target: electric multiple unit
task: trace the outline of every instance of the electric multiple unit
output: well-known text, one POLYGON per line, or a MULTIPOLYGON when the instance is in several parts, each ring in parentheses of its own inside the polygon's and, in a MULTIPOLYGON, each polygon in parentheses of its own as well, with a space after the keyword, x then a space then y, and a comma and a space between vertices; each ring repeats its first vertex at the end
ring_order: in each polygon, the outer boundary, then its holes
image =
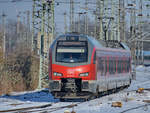
POLYGON ((105 46, 108 45, 104 42, 95 40, 93 37, 88 37, 90 36, 85 35, 70 33, 71 34, 66 34, 62 35, 55 39, 50 48, 49 57, 49 75, 50 81, 49 85, 50 91, 54 96, 56 98, 62 98, 60 99, 69 98, 85 98, 90 95, 97 94, 104 92, 107 92, 108 90, 115 89, 119 88, 123 86, 129 86, 131 82, 131 55, 130 51, 125 44, 121 43, 119 43, 120 48, 109 48, 105 46))

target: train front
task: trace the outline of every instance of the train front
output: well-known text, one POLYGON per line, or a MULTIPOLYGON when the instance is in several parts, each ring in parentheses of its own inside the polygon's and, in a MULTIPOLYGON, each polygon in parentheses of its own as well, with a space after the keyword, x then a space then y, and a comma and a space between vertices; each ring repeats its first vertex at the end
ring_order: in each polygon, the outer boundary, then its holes
POLYGON ((90 95, 88 94, 94 92, 94 82, 92 82, 96 79, 95 74, 94 54, 93 46, 89 42, 87 37, 83 35, 75 35, 72 34, 68 35, 62 35, 55 40, 50 49, 50 57, 49 74, 50 82, 49 87, 51 92, 55 98, 87 98, 85 97, 90 95))

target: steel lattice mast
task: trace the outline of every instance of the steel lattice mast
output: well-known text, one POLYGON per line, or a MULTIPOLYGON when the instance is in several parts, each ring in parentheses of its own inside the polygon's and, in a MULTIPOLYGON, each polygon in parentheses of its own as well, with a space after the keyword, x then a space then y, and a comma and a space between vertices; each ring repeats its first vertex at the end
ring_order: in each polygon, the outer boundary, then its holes
POLYGON ((38 53, 40 57, 39 75, 39 83, 38 88, 41 88, 48 85, 48 53, 49 47, 53 39, 54 35, 54 0, 33 0, 33 4, 32 21, 32 46, 34 53, 38 53), (35 38, 36 35, 34 34, 36 34, 39 35, 35 38))
POLYGON ((73 32, 74 30, 74 0, 70 0, 70 31, 73 32))
POLYGON ((2 15, 2 22, 3 26, 2 24, 3 28, 3 57, 5 60, 6 56, 6 28, 5 30, 6 24, 5 26, 6 14, 4 12, 2 15))

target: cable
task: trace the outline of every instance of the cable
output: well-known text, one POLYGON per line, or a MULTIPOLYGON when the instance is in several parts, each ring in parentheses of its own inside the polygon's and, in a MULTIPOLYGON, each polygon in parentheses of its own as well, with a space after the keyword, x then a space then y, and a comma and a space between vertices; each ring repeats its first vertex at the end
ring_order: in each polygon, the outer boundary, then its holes
POLYGON ((21 2, 33 2, 30 0, 26 1, 28 0, 23 1, 25 0, 2 0, 4 1, 0 1, 0 3, 8 3, 21 2))

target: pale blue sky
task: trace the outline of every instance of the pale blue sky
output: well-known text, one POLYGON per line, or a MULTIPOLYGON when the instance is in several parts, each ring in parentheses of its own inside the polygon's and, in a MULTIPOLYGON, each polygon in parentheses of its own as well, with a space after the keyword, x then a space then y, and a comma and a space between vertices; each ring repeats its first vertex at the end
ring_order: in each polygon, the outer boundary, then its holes
MULTIPOLYGON (((17 20, 17 12, 23 12, 29 10, 30 10, 31 15, 32 14, 32 0, 19 0, 23 2, 10 2, 13 0, 0 0, 0 23, 2 22, 1 18, 2 12, 5 12, 7 16, 7 19, 12 19, 17 20), (6 2, 7 1, 11 1, 7 3, 2 3, 2 1, 6 2), (27 2, 27 1, 31 1, 31 2, 27 2)), ((55 5, 55 21, 57 30, 61 32, 64 31, 64 18, 63 14, 66 10, 67 12, 67 22, 69 26, 69 4, 66 4, 60 3, 60 5, 55 5)), ((81 8, 78 7, 84 7, 83 5, 75 4, 76 6, 75 5, 76 9, 75 12, 81 12, 81 8)), ((86 1, 84 0, 74 0, 77 2, 79 1, 83 3, 86 1)), ((56 0, 56 2, 58 1, 65 2, 63 1, 68 1, 68 2, 71 0, 56 0)), ((125 3, 129 3, 132 1, 130 0, 124 0, 127 2, 125 3)), ((148 0, 142 0, 144 1, 148 1, 145 3, 150 3, 150 1, 148 0)), ((87 1, 93 2, 96 0, 89 0, 87 1)), ((146 10, 148 11, 143 11, 149 13, 150 11, 150 10, 146 10)), ((136 1, 138 5, 139 0, 136 0, 136 1)), ((146 4, 142 4, 145 5, 142 7, 145 7, 146 4)), ((25 16, 25 14, 20 14, 23 15, 25 16)), ((76 16, 76 20, 78 19, 76 16)), ((93 6, 95 5, 90 5, 93 6)), ((95 9, 94 7, 93 9, 95 9)), ((129 20, 129 17, 128 18, 129 20)), ((31 18, 30 19, 31 21, 31 18)))
MULTIPOLYGON (((4 12, 7 16, 7 20, 10 19, 18 20, 17 19, 17 13, 20 12, 21 12, 21 19, 23 22, 23 16, 27 16, 26 15, 22 13, 28 10, 30 10, 30 14, 32 14, 32 3, 33 5, 32 0, 20 0, 20 2, 10 2, 13 0, 0 0, 0 23, 2 22, 1 17, 2 13, 4 12), (27 1, 31 1, 31 2, 27 2, 27 1), (3 1, 5 2, 2 2, 3 1), (6 2, 7 1, 9 2, 6 2)), ((70 0, 56 0, 55 7, 55 22, 56 28, 58 32, 64 32, 64 12, 67 12, 67 23, 69 27, 69 12, 70 8, 69 3, 70 0), (63 3, 59 3, 59 5, 57 5, 57 2, 67 2, 67 4, 63 3)), ((74 7, 78 7, 78 8, 75 9, 75 15, 77 15, 77 12, 81 12, 82 11, 79 7, 81 7, 81 5, 77 4, 76 3, 74 7)), ((75 2, 80 2, 84 3, 86 1, 79 0, 75 0, 75 2)), ((79 17, 74 18, 77 20, 78 18, 79 17)), ((32 19, 31 17, 30 20, 32 19)))
POLYGON ((11 1, 9 0, 0 0, 0 14, 1 16, 3 11, 5 14, 6 12, 7 18, 11 18, 16 19, 17 17, 17 12, 20 12, 18 11, 23 12, 27 10, 33 11, 32 10, 32 2, 14 2, 2 3, 1 1, 11 1))
MULTIPOLYGON (((10 0, 4 0, 0 0, 0 23, 2 23, 2 13, 4 12, 7 16, 6 18, 7 20, 12 19, 17 20, 17 13, 20 12, 21 12, 21 21, 23 21, 23 16, 25 16, 27 15, 22 13, 28 10, 30 11, 30 18, 32 14, 32 4, 33 4, 32 0, 30 1, 32 2, 22 2, 27 0, 24 0, 23 0, 19 2, 10 2, 9 1, 12 1, 10 0), (4 3, 1 1, 5 1, 5 2, 4 3), (7 1, 8 1, 8 2, 6 2, 7 1)), ((62 8, 62 4, 58 5, 60 6, 56 6, 55 11, 55 18, 58 18, 54 20, 57 20, 55 21, 57 26, 56 26, 59 31, 62 31, 63 29, 64 28, 60 27, 61 24, 61 27, 64 21, 63 13, 64 13, 66 9, 64 8, 68 7, 69 9, 68 5, 63 7, 62 8)), ((32 18, 29 19, 32 21, 32 18)), ((29 1, 31 0, 28 0, 29 1)))

